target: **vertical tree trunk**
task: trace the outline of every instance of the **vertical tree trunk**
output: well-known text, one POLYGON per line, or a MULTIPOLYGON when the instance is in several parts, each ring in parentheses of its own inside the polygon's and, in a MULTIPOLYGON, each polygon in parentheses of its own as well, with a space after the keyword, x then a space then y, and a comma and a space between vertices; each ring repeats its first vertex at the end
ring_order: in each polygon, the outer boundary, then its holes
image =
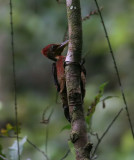
POLYGON ((67 55, 66 60, 66 65, 65 69, 66 75, 66 82, 68 98, 69 109, 71 120, 71 125, 72 129, 71 131, 70 138, 72 142, 74 145, 76 152, 76 160, 89 160, 90 158, 90 153, 92 146, 88 141, 87 137, 87 133, 85 121, 84 116, 82 103, 81 88, 80 84, 81 72, 81 65, 80 67, 82 48, 82 28, 81 15, 80 0, 66 0, 67 10, 68 21, 69 35, 69 46, 67 55))

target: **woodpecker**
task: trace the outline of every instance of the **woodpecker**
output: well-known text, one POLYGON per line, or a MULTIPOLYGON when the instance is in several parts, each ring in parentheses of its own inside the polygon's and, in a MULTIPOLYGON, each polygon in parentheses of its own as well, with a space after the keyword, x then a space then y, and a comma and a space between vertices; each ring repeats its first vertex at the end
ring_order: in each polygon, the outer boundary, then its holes
MULTIPOLYGON (((57 90, 59 93, 62 101, 64 112, 64 114, 66 118, 69 122, 71 122, 71 118, 70 117, 68 104, 67 95, 66 82, 64 66, 65 60, 66 57, 62 55, 61 54, 66 46, 68 45, 68 40, 60 44, 50 44, 46 46, 46 47, 41 50, 43 51, 41 51, 43 55, 52 60, 56 62, 52 64, 52 70, 54 78, 54 80, 57 90)), ((82 100, 84 99, 85 93, 85 80, 86 72, 82 62, 81 67, 81 84, 82 100)))
POLYGON ((66 46, 68 45, 69 40, 65 40, 67 41, 60 43, 62 44, 50 44, 46 46, 46 47, 41 50, 43 51, 41 51, 43 55, 50 59, 54 61, 57 61, 58 57, 62 55, 61 54, 66 46))

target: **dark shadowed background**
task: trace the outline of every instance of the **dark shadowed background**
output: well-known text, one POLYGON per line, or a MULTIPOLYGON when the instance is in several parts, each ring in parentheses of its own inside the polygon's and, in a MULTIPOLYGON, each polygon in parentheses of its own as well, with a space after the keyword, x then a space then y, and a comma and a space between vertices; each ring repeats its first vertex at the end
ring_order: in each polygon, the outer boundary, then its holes
MULTIPOLYGON (((68 123, 64 117, 60 99, 56 100, 57 95, 53 80, 51 69, 53 63, 41 54, 41 49, 48 44, 53 43, 61 43, 67 26, 66 8, 64 4, 59 4, 54 0, 22 0, 24 1, 13 0, 14 41, 15 49, 16 74, 17 88, 17 97, 19 121, 21 124, 21 137, 27 136, 32 142, 45 151, 46 142, 45 141, 46 131, 47 125, 41 124, 42 114, 46 107, 50 108, 46 114, 46 118, 54 107, 54 111, 49 124, 49 132, 47 153, 51 160, 59 160, 66 152, 68 148, 69 131, 64 130, 62 133, 61 130, 68 123)), ((86 94, 84 108, 86 109, 92 102, 99 89, 99 86, 103 83, 107 81, 109 82, 105 89, 104 96, 116 96, 108 100, 107 99, 105 110, 102 106, 102 103, 98 103, 96 111, 92 120, 92 130, 100 135, 102 134, 122 106, 124 107, 113 63, 106 40, 99 16, 95 15, 83 23, 83 56, 86 60, 85 65, 87 72, 86 94)), ((134 62, 134 1, 118 0, 109 1, 105 0, 99 0, 99 4, 103 7, 102 13, 107 27, 112 45, 115 55, 128 104, 133 126, 134 126, 134 91, 134 62)), ((8 122, 14 125, 15 116, 13 87, 12 66, 11 43, 10 27, 9 0, 0 0, 0 129, 4 128, 8 122)), ((133 141, 126 114, 124 110, 103 140, 98 150, 99 160, 134 160, 134 141, 133 141)), ((44 159, 41 153, 37 151, 27 143, 26 143, 23 150, 22 159, 40 160, 44 159)), ((82 17, 86 16, 91 11, 95 10, 96 8, 94 0, 81 0, 82 17)), ((12 145, 14 139, 0 139, 0 143, 4 149, 4 153, 8 153, 8 147, 12 145)), ((72 159, 71 153, 66 159, 68 160, 72 159)), ((96 140, 92 138, 95 147, 96 140)))

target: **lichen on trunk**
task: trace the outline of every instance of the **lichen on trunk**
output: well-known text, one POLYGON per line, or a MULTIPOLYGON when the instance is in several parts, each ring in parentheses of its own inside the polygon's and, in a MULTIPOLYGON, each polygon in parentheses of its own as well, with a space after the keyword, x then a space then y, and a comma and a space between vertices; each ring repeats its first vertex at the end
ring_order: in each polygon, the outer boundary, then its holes
POLYGON ((81 14, 80 1, 78 0, 66 0, 67 4, 67 8, 68 24, 69 40, 70 44, 69 42, 69 49, 67 55, 66 61, 77 62, 79 63, 81 60, 82 43, 82 31, 81 14))

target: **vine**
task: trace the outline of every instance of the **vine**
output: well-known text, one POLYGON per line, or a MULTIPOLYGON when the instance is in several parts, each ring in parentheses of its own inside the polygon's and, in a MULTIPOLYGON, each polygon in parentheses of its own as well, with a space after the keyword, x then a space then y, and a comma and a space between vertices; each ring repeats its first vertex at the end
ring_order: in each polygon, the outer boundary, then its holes
POLYGON ((16 85, 16 77, 15 62, 15 58, 14 43, 14 34, 13 19, 13 13, 12 0, 10 0, 9 4, 10 8, 10 19, 11 35, 11 44, 12 60, 12 65, 13 75, 13 79, 14 95, 14 102, 15 116, 16 132, 17 145, 18 151, 18 160, 20 160, 20 156, 19 141, 19 134, 18 119, 18 113, 17 100, 16 85))
POLYGON ((133 129, 131 120, 128 108, 128 106, 125 95, 122 84, 120 76, 118 67, 117 66, 116 60, 114 54, 111 44, 107 30, 104 22, 103 17, 101 13, 100 7, 99 6, 97 0, 94 0, 98 10, 98 12, 100 16, 100 17, 103 27, 107 41, 109 48, 113 61, 117 77, 121 92, 125 107, 126 112, 128 119, 131 130, 131 132, 134 140, 134 131, 133 129))

